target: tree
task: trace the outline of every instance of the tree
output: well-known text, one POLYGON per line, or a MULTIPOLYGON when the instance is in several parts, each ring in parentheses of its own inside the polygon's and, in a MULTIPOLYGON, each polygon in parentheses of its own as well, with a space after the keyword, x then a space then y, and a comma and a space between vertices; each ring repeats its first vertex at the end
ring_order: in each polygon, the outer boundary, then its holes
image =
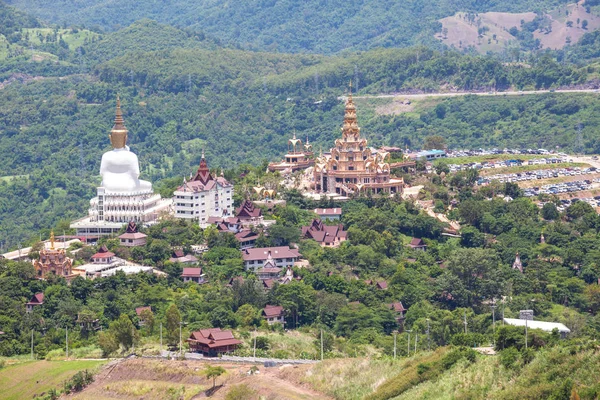
POLYGON ((100 332, 98 336, 98 344, 102 351, 103 357, 107 357, 114 352, 119 349, 119 343, 113 333, 109 331, 100 332))
POLYGON ((558 219, 560 215, 555 204, 549 202, 545 204, 544 205, 542 209, 542 217, 546 220, 554 220, 558 219))
POLYGON ((140 314, 140 320, 143 324, 148 334, 152 334, 154 330, 155 321, 154 314, 151 309, 144 309, 140 314))
POLYGON ((566 22, 567 27, 571 28, 572 26, 573 28, 573 21, 570 21, 570 20, 566 22))
POLYGON ((206 379, 213 379, 213 388, 215 387, 216 383, 216 378, 220 376, 226 372, 226 371, 223 367, 217 366, 215 367, 208 365, 204 371, 204 375, 208 378, 206 379))
POLYGON ((179 342, 179 332, 181 319, 181 315, 179 309, 175 304, 171 304, 167 309, 165 314, 166 320, 167 340, 169 345, 174 346, 179 342))
POLYGON ((582 30, 583 28, 584 30, 587 29, 588 23, 588 21, 584 19, 581 23, 582 30))
POLYGON ((149 247, 148 254, 151 260, 158 264, 160 264, 169 258, 171 252, 171 248, 168 242, 161 240, 153 240, 149 247))
POLYGON ((445 150, 447 147, 445 139, 441 136, 437 135, 433 135, 425 138, 424 145, 424 149, 429 150, 445 150))
POLYGON ((125 314, 121 314, 119 318, 111 323, 109 327, 109 331, 114 337, 119 344, 126 350, 130 348, 134 345, 134 342, 138 340, 138 333, 130 318, 125 314))

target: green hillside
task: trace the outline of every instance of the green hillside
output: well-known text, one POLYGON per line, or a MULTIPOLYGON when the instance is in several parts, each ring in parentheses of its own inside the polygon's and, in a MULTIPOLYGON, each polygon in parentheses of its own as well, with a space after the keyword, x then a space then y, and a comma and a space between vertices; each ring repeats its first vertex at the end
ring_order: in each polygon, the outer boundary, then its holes
POLYGON ((452 1, 442 0, 411 1, 381 0, 322 1, 314 0, 299 2, 291 0, 279 1, 250 0, 242 2, 227 2, 176 0, 167 2, 156 0, 136 0, 128 2, 119 2, 112 0, 75 1, 71 0, 10 0, 9 3, 51 22, 77 24, 111 30, 117 30, 143 18, 149 18, 172 25, 200 29, 227 43, 234 43, 246 48, 271 51, 332 53, 345 49, 368 49, 376 46, 401 47, 422 43, 434 44, 433 33, 441 29, 438 19, 463 11, 481 12, 488 11, 520 12, 550 9, 559 4, 565 4, 567 0, 546 0, 542 1, 522 0, 509 2, 494 0, 479 1, 471 0, 452 1))

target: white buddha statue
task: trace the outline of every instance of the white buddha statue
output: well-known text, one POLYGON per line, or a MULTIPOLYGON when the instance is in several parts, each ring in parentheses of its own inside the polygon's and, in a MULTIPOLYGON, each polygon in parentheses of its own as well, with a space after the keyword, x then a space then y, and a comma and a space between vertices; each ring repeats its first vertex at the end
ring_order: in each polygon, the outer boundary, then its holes
POLYGON ((109 136, 113 150, 103 154, 100 169, 100 174, 102 177, 102 182, 101 186, 108 192, 145 192, 152 191, 152 186, 150 182, 139 179, 139 164, 137 156, 131 152, 126 144, 127 142, 128 131, 125 126, 120 105, 120 101, 117 96, 116 116, 114 125, 109 136))

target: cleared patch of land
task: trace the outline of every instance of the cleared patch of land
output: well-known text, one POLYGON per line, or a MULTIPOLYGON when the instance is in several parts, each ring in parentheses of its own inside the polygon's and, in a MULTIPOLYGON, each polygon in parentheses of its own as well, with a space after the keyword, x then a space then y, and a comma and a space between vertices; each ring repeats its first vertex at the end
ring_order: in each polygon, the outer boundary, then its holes
MULTIPOLYGON (((517 46, 518 38, 510 33, 511 28, 522 29, 521 22, 532 22, 536 16, 535 12, 519 13, 491 12, 474 14, 472 13, 460 12, 452 16, 441 19, 442 29, 440 33, 436 34, 436 38, 448 45, 461 50, 471 46, 481 53, 491 52, 499 52, 509 47, 517 46)), ((584 3, 580 2, 563 5, 543 15, 544 21, 540 24, 540 28, 533 32, 534 38, 539 39, 542 48, 561 49, 566 45, 576 43, 584 34, 600 27, 600 17, 587 12, 584 3)))
POLYGON ((8 366, 0 371, 0 399, 5 400, 31 399, 36 395, 40 395, 47 392, 51 389, 58 389, 62 388, 63 382, 69 379, 76 373, 83 370, 93 370, 106 362, 104 361, 97 361, 80 360, 76 361, 34 361, 18 363, 8 366))
MULTIPOLYGON (((148 400, 203 398, 206 390, 212 388, 212 379, 206 379, 203 373, 208 363, 189 360, 181 361, 150 359, 133 359, 120 362, 114 367, 108 366, 96 376, 95 382, 72 398, 79 399, 123 399, 142 398, 148 400)), ((223 385, 210 397, 216 399, 224 399, 229 391, 241 386, 253 394, 251 398, 284 399, 296 400, 305 399, 329 399, 331 398, 312 389, 307 385, 289 378, 289 376, 302 375, 307 365, 297 366, 287 365, 269 368, 254 364, 230 363, 214 363, 227 371, 216 379, 217 386, 223 385), (252 375, 248 373, 254 365, 258 367, 259 373, 252 375)))

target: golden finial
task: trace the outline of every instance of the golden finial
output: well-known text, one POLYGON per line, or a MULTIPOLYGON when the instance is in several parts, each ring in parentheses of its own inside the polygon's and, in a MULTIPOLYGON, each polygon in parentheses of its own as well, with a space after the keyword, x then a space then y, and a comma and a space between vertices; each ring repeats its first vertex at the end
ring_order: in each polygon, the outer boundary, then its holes
POLYGON ((55 236, 53 230, 51 230, 50 238, 51 248, 49 249, 54 250, 55 250, 55 244, 54 246, 55 240, 55 236))
POLYGON ((124 125, 124 121, 121 108, 120 98, 118 94, 117 93, 116 107, 115 126, 116 128, 120 128, 124 125))
POLYGON ((117 94, 116 106, 115 119, 114 125, 112 129, 111 134, 109 135, 113 148, 118 149, 126 147, 128 133, 127 129, 124 125, 124 122, 119 95, 117 94))

